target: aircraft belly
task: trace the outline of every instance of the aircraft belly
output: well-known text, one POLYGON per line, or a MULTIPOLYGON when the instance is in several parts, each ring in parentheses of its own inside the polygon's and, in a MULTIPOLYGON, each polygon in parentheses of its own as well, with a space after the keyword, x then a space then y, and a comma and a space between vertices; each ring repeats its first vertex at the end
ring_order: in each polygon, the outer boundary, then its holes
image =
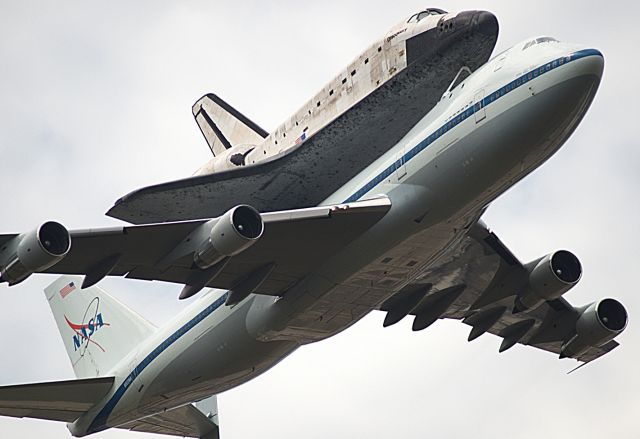
MULTIPOLYGON (((428 269, 438 258, 462 239, 466 228, 479 216, 489 203, 555 153, 576 127, 593 97, 598 78, 589 74, 565 79, 559 83, 539 84, 539 91, 532 96, 524 96, 507 111, 491 114, 491 106, 487 110, 487 118, 478 126, 462 131, 473 135, 464 135, 440 153, 430 156, 428 166, 416 165, 420 172, 410 173, 402 185, 382 184, 374 192, 387 192, 394 206, 384 219, 320 269, 296 290, 287 293, 293 295, 289 321, 285 327, 264 334, 265 338, 294 339, 304 343, 324 339, 349 327, 428 269), (419 218, 423 226, 415 224, 419 218)), ((475 125, 475 120, 471 119, 465 123, 475 125)))
MULTIPOLYGON (((300 344, 291 341, 259 342, 248 333, 245 322, 246 315, 256 297, 254 296, 232 308, 224 308, 228 314, 220 314, 224 309, 219 309, 188 332, 182 342, 171 347, 148 365, 124 394, 108 417, 107 426, 114 427, 220 393, 245 382, 269 369, 295 350, 300 344)), ((151 349, 166 338, 164 334, 150 346, 151 349)), ((89 413, 85 422, 92 423, 95 413, 89 413)))
POLYGON ((237 305, 231 314, 219 323, 203 331, 178 354, 176 360, 165 364, 164 368, 157 370, 152 380, 148 383, 146 392, 140 404, 140 410, 146 415, 157 413, 167 408, 168 400, 173 407, 220 393, 245 382, 267 370, 296 349, 300 345, 290 342, 278 341, 266 343, 258 341, 248 333, 246 326, 246 315, 255 297, 237 305))
POLYGON ((297 305, 304 307, 291 315, 286 327, 267 335, 275 338, 294 339, 304 343, 321 340, 344 330, 375 309, 391 295, 412 281, 442 253, 449 248, 463 236, 463 222, 458 223, 453 222, 436 225, 412 236, 355 272, 353 275, 335 285, 318 298, 308 292, 297 300, 297 305))

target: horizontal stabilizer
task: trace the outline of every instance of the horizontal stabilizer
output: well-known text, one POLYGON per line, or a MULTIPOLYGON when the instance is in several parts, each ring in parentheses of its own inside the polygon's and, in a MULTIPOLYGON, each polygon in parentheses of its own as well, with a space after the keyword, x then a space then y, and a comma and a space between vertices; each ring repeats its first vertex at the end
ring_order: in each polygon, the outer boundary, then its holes
POLYGON ((76 380, 15 385, 0 387, 0 416, 23 417, 69 422, 73 422, 103 398, 110 390, 114 381, 114 377, 95 378, 76 380))
POLYGON ((214 156, 219 155, 227 149, 240 144, 249 144, 258 145, 268 136, 267 132, 223 100, 215 94, 207 94, 201 98, 193 105, 192 110, 194 117, 214 156))
MULTIPOLYGON (((161 434, 184 437, 190 437, 206 439, 219 439, 219 430, 218 425, 215 421, 217 420, 217 405, 214 412, 205 413, 198 408, 196 403, 187 405, 152 416, 134 421, 118 427, 132 431, 161 434)), ((217 398, 214 395, 213 402, 217 398)))

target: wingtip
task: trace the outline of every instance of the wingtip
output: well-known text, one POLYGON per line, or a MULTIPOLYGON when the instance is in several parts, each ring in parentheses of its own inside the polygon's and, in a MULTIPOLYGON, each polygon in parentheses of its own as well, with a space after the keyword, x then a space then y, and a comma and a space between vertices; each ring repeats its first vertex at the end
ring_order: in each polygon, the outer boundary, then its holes
POLYGON ((576 367, 567 372, 567 376, 568 375, 576 371, 582 367, 590 363, 588 362, 582 362, 576 367))

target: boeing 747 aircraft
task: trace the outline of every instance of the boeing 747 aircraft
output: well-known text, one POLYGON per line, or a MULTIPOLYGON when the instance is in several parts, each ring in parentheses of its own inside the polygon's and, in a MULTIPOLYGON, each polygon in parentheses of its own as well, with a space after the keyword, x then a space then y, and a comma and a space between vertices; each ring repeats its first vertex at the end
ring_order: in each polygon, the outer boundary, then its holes
POLYGON ((580 262, 569 250, 559 250, 523 264, 480 219, 490 203, 552 156, 569 138, 589 108, 600 83, 604 61, 599 50, 542 37, 528 39, 489 59, 499 31, 496 18, 488 12, 473 11, 451 14, 434 8, 412 15, 375 43, 271 134, 265 131, 216 95, 207 95, 196 102, 192 111, 214 157, 192 177, 141 189, 119 199, 107 214, 131 223, 120 227, 68 231, 64 226, 50 220, 28 233, 0 235, 0 280, 14 286, 34 273, 63 274, 44 291, 78 379, 0 387, 0 415, 66 421, 71 434, 78 437, 113 428, 210 439, 219 437, 216 396, 265 372, 301 346, 340 333, 374 310, 386 312, 385 327, 411 316, 414 330, 423 330, 441 318, 458 319, 470 326, 469 341, 489 332, 501 338, 499 352, 521 343, 587 364, 618 346, 614 338, 627 327, 627 310, 612 298, 574 307, 562 297, 583 276, 580 262), (158 329, 95 285, 107 275, 177 283, 181 300, 198 294, 191 305, 163 327, 158 329))

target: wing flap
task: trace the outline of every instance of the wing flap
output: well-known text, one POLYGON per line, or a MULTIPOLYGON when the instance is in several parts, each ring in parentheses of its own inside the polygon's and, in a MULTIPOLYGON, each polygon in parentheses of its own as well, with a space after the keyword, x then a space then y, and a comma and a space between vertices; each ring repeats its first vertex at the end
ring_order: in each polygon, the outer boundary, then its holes
POLYGON ((27 417, 41 419, 72 422, 98 402, 106 395, 113 385, 114 377, 103 377, 87 379, 15 385, 0 387, 0 415, 15 417, 27 417))

